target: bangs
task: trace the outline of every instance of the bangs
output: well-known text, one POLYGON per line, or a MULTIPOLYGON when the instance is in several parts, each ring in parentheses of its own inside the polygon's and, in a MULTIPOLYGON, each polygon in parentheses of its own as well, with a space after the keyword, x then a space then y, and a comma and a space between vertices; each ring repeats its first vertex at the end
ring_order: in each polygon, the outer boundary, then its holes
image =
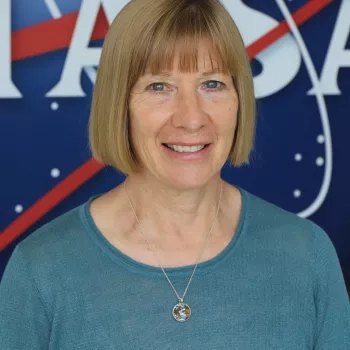
POLYGON ((203 38, 187 37, 177 38, 165 38, 159 47, 153 49, 148 56, 147 60, 145 60, 141 69, 141 74, 149 73, 154 75, 165 71, 177 70, 184 73, 198 72, 198 62, 201 58, 205 58, 205 64, 209 66, 204 69, 209 71, 213 70, 225 73, 230 71, 228 63, 224 61, 216 48, 211 41, 211 40, 206 37, 203 38), (204 42, 208 43, 206 51, 199 53, 199 47, 204 42), (175 56, 179 56, 178 66, 174 68, 174 60, 175 56), (203 57, 199 57, 200 53, 203 57))
POLYGON ((199 46, 204 42, 207 48, 206 52, 201 52, 205 57, 205 63, 211 66, 204 68, 207 70, 213 70, 234 75, 237 70, 237 59, 232 54, 232 44, 226 41, 220 33, 219 26, 214 19, 206 16, 206 12, 198 6, 188 6, 180 11, 173 11, 173 14, 167 14, 153 29, 153 35, 150 35, 147 43, 141 44, 138 48, 138 70, 139 76, 146 74, 156 74, 166 71, 178 70, 185 73, 192 72, 198 72, 198 60, 203 57, 199 57, 199 46), (178 55, 178 67, 174 67, 174 57, 178 55))

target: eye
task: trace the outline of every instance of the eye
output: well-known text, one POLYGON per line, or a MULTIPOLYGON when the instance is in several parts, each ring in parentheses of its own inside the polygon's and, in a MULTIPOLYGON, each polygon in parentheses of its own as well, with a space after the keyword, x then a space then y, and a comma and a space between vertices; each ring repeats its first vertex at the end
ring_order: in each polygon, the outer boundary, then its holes
POLYGON ((163 92, 165 89, 165 84, 157 82, 155 83, 153 83, 150 85, 150 89, 155 92, 163 92))
POLYGON ((220 90, 224 85, 224 84, 218 81, 212 80, 205 82, 205 87, 210 90, 220 90))

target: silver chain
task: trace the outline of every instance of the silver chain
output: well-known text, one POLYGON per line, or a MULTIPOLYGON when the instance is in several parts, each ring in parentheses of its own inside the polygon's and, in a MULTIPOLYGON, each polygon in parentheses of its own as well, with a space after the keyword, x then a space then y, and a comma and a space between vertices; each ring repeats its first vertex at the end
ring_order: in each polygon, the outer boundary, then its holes
POLYGON ((183 302, 184 299, 192 280, 195 273, 200 260, 205 250, 209 240, 212 230, 217 219, 220 207, 221 202, 222 190, 222 181, 221 181, 219 201, 218 202, 217 210, 212 222, 211 227, 207 235, 203 249, 196 262, 195 266, 191 275, 188 282, 182 297, 180 297, 161 264, 159 259, 157 255, 153 249, 151 244, 148 238, 143 229, 143 226, 137 216, 135 209, 129 196, 126 189, 126 181, 124 181, 124 187, 125 193, 127 197, 131 208, 140 228, 140 230, 147 242, 164 275, 175 293, 179 301, 183 302))

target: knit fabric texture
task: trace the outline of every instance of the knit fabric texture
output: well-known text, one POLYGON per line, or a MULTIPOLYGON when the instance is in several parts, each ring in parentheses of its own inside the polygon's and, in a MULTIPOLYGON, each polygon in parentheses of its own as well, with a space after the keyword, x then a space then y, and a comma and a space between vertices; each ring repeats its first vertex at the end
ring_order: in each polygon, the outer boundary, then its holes
MULTIPOLYGON (((343 276, 335 249, 326 233, 317 225, 279 208, 242 189, 242 211, 238 228, 228 246, 213 259, 199 264, 184 301, 192 308, 192 315, 188 321, 180 323, 173 318, 172 310, 178 299, 159 268, 140 263, 124 254, 109 243, 95 225, 89 210, 92 199, 45 225, 17 245, 8 263, 0 285, 0 350, 31 349, 90 350, 109 349, 136 350, 141 349, 164 350, 168 349, 205 350, 225 349, 236 350, 308 349, 321 350, 350 350, 350 308, 343 276)), ((166 268, 168 274, 178 293, 182 295, 194 266, 166 268)))

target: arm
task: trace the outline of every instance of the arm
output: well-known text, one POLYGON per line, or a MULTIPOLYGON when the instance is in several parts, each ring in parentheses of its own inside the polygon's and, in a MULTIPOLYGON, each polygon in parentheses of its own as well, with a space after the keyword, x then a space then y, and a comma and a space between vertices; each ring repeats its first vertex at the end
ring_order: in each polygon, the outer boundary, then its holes
POLYGON ((314 350, 327 350, 331 349, 346 350, 350 350, 350 306, 343 275, 335 248, 326 233, 318 227, 315 228, 315 235, 313 261, 314 274, 316 278, 314 286, 314 296, 316 312, 316 322, 315 345, 314 350))
POLYGON ((30 273, 28 264, 17 246, 7 265, 2 279, 0 285, 0 349, 22 350, 27 349, 48 349, 49 345, 49 336, 50 328, 47 314, 38 289, 33 278, 30 273))

